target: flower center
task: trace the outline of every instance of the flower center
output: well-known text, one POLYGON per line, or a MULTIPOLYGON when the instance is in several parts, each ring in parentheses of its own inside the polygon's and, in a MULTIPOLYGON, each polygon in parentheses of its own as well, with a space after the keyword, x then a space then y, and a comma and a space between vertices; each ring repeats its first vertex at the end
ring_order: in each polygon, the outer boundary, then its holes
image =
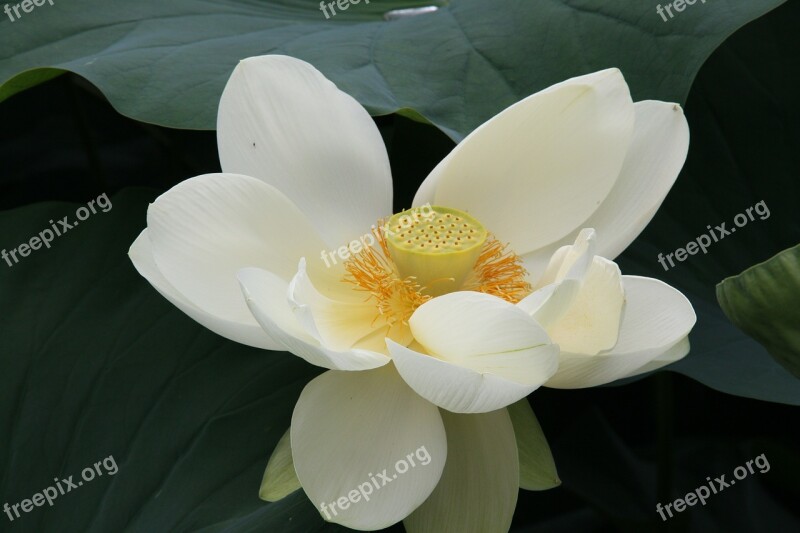
POLYGON ((468 214, 451 208, 437 207, 422 215, 419 211, 410 210, 399 213, 391 217, 384 227, 388 249, 401 277, 413 277, 432 296, 437 296, 458 290, 463 285, 473 268, 488 237, 488 233, 480 223, 468 214))
POLYGON ((407 321, 418 307, 433 297, 460 290, 468 290, 492 294, 515 304, 531 292, 531 287, 526 278, 527 274, 518 256, 488 233, 481 223, 465 212, 450 208, 437 206, 406 210, 380 222, 373 231, 377 244, 367 247, 350 258, 344 265, 347 273, 342 281, 353 285, 355 290, 366 292, 376 305, 376 320, 383 319, 389 327, 388 336, 399 342, 411 340, 407 321))

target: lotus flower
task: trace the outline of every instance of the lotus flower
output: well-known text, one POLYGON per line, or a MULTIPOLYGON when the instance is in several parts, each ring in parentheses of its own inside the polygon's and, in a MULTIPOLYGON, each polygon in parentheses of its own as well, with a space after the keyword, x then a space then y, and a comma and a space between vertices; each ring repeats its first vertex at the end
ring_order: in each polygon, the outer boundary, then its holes
POLYGON ((234 70, 222 96, 218 116, 218 145, 223 173, 193 177, 160 196, 148 209, 146 226, 129 253, 138 271, 166 298, 202 325, 236 342, 271 350, 285 350, 328 370, 305 386, 294 411, 290 430, 269 461, 299 483, 325 519, 361 530, 380 529, 404 519, 408 531, 504 531, 509 528, 520 484, 520 452, 526 432, 516 430, 507 406, 528 405, 525 397, 541 385, 565 388, 593 386, 654 369, 686 355, 695 315, 685 296, 658 280, 622 275, 612 260, 641 232, 665 197, 685 160, 689 130, 679 105, 653 101, 633 103, 621 72, 611 69, 567 80, 514 104, 469 134, 431 173, 420 187, 411 210, 392 215, 392 183, 387 152, 369 113, 306 62, 279 55, 245 59, 234 70))

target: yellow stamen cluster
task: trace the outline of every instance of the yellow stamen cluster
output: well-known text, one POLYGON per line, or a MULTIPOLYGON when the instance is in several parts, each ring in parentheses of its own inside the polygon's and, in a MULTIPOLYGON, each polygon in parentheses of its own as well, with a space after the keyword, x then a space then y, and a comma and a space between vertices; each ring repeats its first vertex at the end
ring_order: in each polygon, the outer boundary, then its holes
POLYGON ((462 289, 490 294, 501 298, 512 303, 517 303, 530 293, 532 289, 530 284, 526 280, 527 272, 522 265, 519 257, 514 252, 507 250, 507 244, 502 243, 490 235, 485 243, 476 263, 471 276, 465 283, 462 289))
POLYGON ((375 320, 383 319, 390 328, 408 328, 408 321, 416 309, 431 298, 441 294, 441 278, 449 256, 452 260, 451 265, 455 270, 464 266, 464 252, 478 244, 478 248, 469 263, 467 276, 453 274, 450 281, 460 280, 451 290, 469 290, 490 294, 515 304, 531 292, 531 286, 526 280, 527 273, 519 257, 498 240, 487 233, 467 215, 449 209, 442 214, 443 220, 436 219, 404 228, 391 226, 397 216, 381 221, 373 232, 377 245, 366 247, 346 261, 344 281, 353 285, 355 290, 366 292, 368 300, 374 300, 377 311, 375 320), (406 259, 398 251, 404 249, 417 253, 424 252, 417 264, 407 261, 404 269, 399 268, 396 259, 406 259), (470 235, 471 229, 480 240, 475 244, 469 237, 462 246, 459 237, 465 236, 449 224, 459 224, 470 235), (432 244, 430 251, 421 249, 422 243, 427 244, 433 230, 440 242, 432 244), (387 232, 396 242, 387 240, 387 232), (424 271, 426 267, 434 273, 424 271))
POLYGON ((374 299, 378 313, 376 320, 382 317, 390 327, 398 325, 408 325, 408 320, 418 307, 432 297, 423 293, 423 289, 413 276, 401 277, 391 258, 383 229, 385 220, 379 224, 378 229, 372 229, 379 247, 367 246, 361 251, 350 258, 345 264, 346 275, 344 281, 355 285, 355 290, 362 291, 368 294, 368 299, 374 299))

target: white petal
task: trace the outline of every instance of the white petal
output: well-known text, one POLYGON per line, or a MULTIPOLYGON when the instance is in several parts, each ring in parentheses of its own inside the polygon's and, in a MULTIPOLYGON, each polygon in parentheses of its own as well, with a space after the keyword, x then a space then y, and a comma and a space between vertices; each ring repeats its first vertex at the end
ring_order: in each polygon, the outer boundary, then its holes
MULTIPOLYGON (((689 143, 689 129, 681 107, 676 104, 657 101, 643 101, 633 104, 636 114, 633 138, 618 179, 613 188, 604 201, 582 226, 595 228, 598 232, 597 254, 610 259, 617 257, 641 232, 651 220, 674 183, 685 161, 689 143)), ((561 245, 571 243, 577 230, 556 243, 536 251, 524 258, 526 267, 530 273, 538 272, 543 261, 561 245)))
POLYGON ((690 343, 688 337, 684 337, 679 341, 643 366, 627 374, 622 377, 630 377, 654 371, 666 366, 679 360, 686 356, 690 350, 690 343))
POLYGON ((305 331, 292 311, 288 295, 288 283, 272 273, 257 268, 250 268, 239 271, 238 277, 246 302, 257 321, 272 337, 280 341, 284 348, 312 364, 326 368, 342 370, 367 370, 387 364, 390 360, 386 355, 373 351, 361 349, 338 351, 327 349, 321 346, 319 341, 305 331))
POLYGON ((609 260, 594 255, 596 235, 594 229, 584 229, 579 234, 574 245, 560 248, 553 256, 539 283, 540 288, 519 302, 517 306, 528 313, 544 327, 553 341, 559 345, 562 351, 591 355, 613 347, 616 342, 624 299, 624 294, 619 267, 609 260))
POLYGON ((518 496, 519 476, 518 454, 512 425, 508 413, 503 409, 485 414, 463 415, 442 412, 448 443, 448 457, 444 472, 437 488, 424 504, 403 522, 408 533, 450 532, 467 533, 504 532, 509 530, 518 496))
POLYGON ((666 348, 673 345, 680 339, 687 336, 696 322, 696 315, 690 302, 680 291, 657 279, 630 275, 622 277, 626 296, 626 304, 618 341, 613 351, 617 353, 629 353, 646 348, 666 348))
POLYGON ((270 457, 262 479, 259 496, 262 500, 270 502, 278 501, 295 491, 302 488, 294 470, 290 441, 290 430, 287 430, 277 444, 270 457))
POLYGON ((696 322, 696 316, 690 303, 680 292, 659 280, 634 276, 622 276, 626 297, 617 343, 614 348, 596 355, 577 354, 562 352, 558 371, 545 386, 557 388, 581 388, 602 385, 633 374, 647 364, 669 351, 672 357, 682 357, 687 345, 682 343, 696 322))
POLYGON ((588 228, 581 231, 573 245, 560 247, 553 256, 543 274, 536 285, 537 289, 516 305, 532 316, 546 330, 566 315, 578 293, 594 258, 596 235, 594 229, 588 228))
POLYGON ((610 69, 565 81, 539 92, 513 105, 478 128, 459 144, 433 171, 427 179, 434 181, 434 186, 422 185, 427 197, 415 198, 414 205, 425 203, 453 206, 467 211, 479 220, 501 240, 510 242, 515 252, 522 255, 557 241, 571 233, 594 212, 611 190, 620 172, 630 143, 634 124, 634 110, 627 85, 618 69, 610 69))
POLYGON ((387 527, 403 519, 426 500, 439 481, 448 455, 445 431, 438 409, 415 394, 400 378, 391 364, 379 369, 366 372, 326 372, 309 383, 303 391, 294 410, 291 426, 291 440, 295 469, 305 492, 324 519, 358 530, 373 530, 387 527))
MULTIPOLYGON (((533 292, 521 300, 516 305, 527 313, 532 316, 544 308, 550 306, 551 299, 562 300, 559 298, 555 298, 561 283, 552 283, 533 292)), ((566 298, 564 302, 559 302, 558 308, 567 307, 571 301, 571 298, 566 298)), ((579 288, 579 283, 576 284, 579 288)), ((563 309, 564 313, 567 310, 563 309)))
MULTIPOLYGON (((363 293, 352 290, 351 293, 356 296, 344 301, 323 295, 317 289, 307 273, 305 260, 301 260, 298 270, 289 287, 289 297, 295 314, 307 333, 317 339, 322 346, 335 351, 345 351, 357 346, 362 339, 370 337, 374 333, 383 331, 385 337, 388 329, 382 320, 378 320, 378 313, 374 303, 366 300, 363 293)), ((386 351, 385 344, 382 351, 386 351)))
POLYGON ((549 245, 540 249, 520 256, 523 266, 528 273, 528 279, 535 288, 542 284, 537 280, 541 280, 553 257, 568 246, 549 245))
POLYGON ((417 342, 426 349, 427 355, 387 340, 391 355, 400 374, 418 394, 437 405, 454 412, 473 413, 496 410, 525 397, 547 380, 557 369, 558 347, 552 344, 543 329, 525 312, 504 300, 483 293, 467 292, 455 292, 432 299, 418 308, 410 319, 411 329, 417 342))
POLYGON ((591 265, 596 252, 596 244, 597 234, 593 228, 583 228, 576 237, 575 242, 571 245, 560 248, 554 253, 546 270, 537 285, 539 287, 567 279, 582 280, 591 265))
POLYGON ((568 308, 561 317, 554 321, 548 320, 547 332, 553 341, 560 345, 562 351, 592 355, 611 348, 616 345, 625 296, 619 268, 615 263, 599 256, 595 256, 568 308))
POLYGON ((654 101, 643 101, 635 103, 636 119, 633 139, 619 178, 611 192, 598 209, 584 225, 593 227, 598 230, 598 255, 612 259, 618 256, 641 232, 653 217, 677 178, 686 159, 689 143, 689 128, 681 107, 677 104, 654 101))
POLYGON ((501 354, 540 345, 550 344, 550 340, 542 328, 528 316, 512 304, 498 297, 483 293, 468 291, 460 291, 447 294, 430 300, 418 308, 409 320, 410 325, 416 339, 433 355, 451 361, 458 361, 468 367, 483 368, 487 363, 480 358, 485 354, 494 353, 501 354))
POLYGON ((147 228, 141 232, 129 250, 129 256, 138 272, 165 298, 197 322, 214 332, 228 339, 250 346, 271 350, 285 350, 281 343, 272 338, 249 316, 240 321, 230 320, 203 310, 196 306, 171 285, 159 270, 153 257, 152 249, 147 228))
POLYGON ((235 68, 221 97, 217 125, 220 160, 224 171, 254 176, 278 188, 308 215, 329 246, 337 247, 359 237, 373 222, 392 213, 392 185, 388 156, 378 129, 364 108, 351 97, 341 91, 310 64, 287 56, 271 55, 245 59, 235 68))
POLYGON ((242 297, 236 277, 238 270, 247 267, 265 268, 288 281, 294 274, 300 257, 312 254, 316 257, 324 245, 306 218, 287 198, 274 188, 254 178, 225 174, 209 174, 186 180, 160 196, 147 210, 148 232, 156 265, 170 284, 201 310, 230 321, 256 325, 242 297))
MULTIPOLYGON (((395 364, 405 381, 421 396, 436 405, 455 413, 482 413, 504 407, 526 396, 541 385, 547 378, 540 378, 532 385, 520 383, 494 374, 484 373, 444 361, 429 355, 412 350, 387 339, 389 350, 395 364)), ((546 355, 553 355, 556 361, 558 352, 556 347, 552 347, 546 355)), ((524 358, 512 363, 522 366, 525 362, 524 358)))

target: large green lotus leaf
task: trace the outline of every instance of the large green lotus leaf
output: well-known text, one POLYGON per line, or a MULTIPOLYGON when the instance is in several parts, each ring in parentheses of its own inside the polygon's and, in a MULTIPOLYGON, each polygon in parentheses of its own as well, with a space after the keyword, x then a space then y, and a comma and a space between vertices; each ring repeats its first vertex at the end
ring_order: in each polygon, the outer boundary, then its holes
POLYGON ((800 377, 800 244, 779 254, 765 262, 755 266, 734 277, 727 278, 717 286, 717 297, 722 308, 731 321, 766 347, 772 356, 795 376, 800 377))
MULTIPOLYGON (((684 170, 657 215, 639 238, 619 259, 624 272, 658 277, 685 292, 698 312, 698 322, 691 335, 692 349, 688 357, 669 367, 722 392, 800 406, 800 382, 773 360, 765 348, 731 324, 716 299, 716 284, 800 242, 800 160, 796 157, 800 139, 800 104, 795 91, 800 81, 800 66, 791 50, 797 50, 800 38, 796 29, 800 21, 800 2, 790 2, 738 32, 717 50, 700 71, 685 108, 693 140, 684 170), (670 254, 712 230, 719 240, 711 245, 665 271, 658 261, 658 254, 670 254), (737 216, 746 218, 748 223, 738 228, 735 223, 737 216), (730 233, 724 236, 716 227, 724 223, 730 233)), ((781 311, 788 314, 800 304, 796 291, 794 300, 787 299, 781 311)), ((750 286, 752 291, 770 291, 761 279, 750 286)), ((741 327, 747 331, 749 319, 743 316, 741 327)))
MULTIPOLYGON (((0 389, 0 458, 0 502, 17 503, 72 475, 77 483, 84 468, 112 455, 120 470, 113 476, 104 475, 57 498, 52 506, 37 507, 12 522, 0 513, 0 530, 29 532, 292 531, 339 530, 325 524, 301 490, 272 505, 262 502, 257 494, 268 456, 290 423, 291 412, 302 388, 319 370, 289 354, 250 349, 218 337, 199 326, 162 298, 134 269, 127 256, 127 248, 144 225, 146 206, 156 195, 139 189, 116 194, 111 212, 96 214, 54 241, 51 248, 36 250, 11 267, 0 262, 0 344, 0 389)), ((76 204, 47 202, 0 213, 0 247, 9 250, 51 226, 49 222, 75 213, 76 204)))
POLYGON ((0 100, 56 74, 55 68, 74 72, 93 82, 121 113, 142 121, 180 128, 214 129, 219 96, 230 73, 239 59, 260 54, 287 54, 309 61, 374 114, 400 113, 430 121, 457 141, 503 108, 540 89, 566 78, 609 67, 620 67, 629 82, 635 98, 683 102, 699 68, 713 50, 736 29, 781 4, 783 0, 720 0, 688 6, 665 21, 657 12, 655 3, 632 0, 560 0, 538 1, 502 0, 375 0, 352 5, 327 20, 314 0, 230 0, 222 3, 199 0, 140 0, 136 2, 79 0, 44 4, 16 21, 0 20, 0 100), (439 3, 437 12, 385 21, 389 10, 439 3))

